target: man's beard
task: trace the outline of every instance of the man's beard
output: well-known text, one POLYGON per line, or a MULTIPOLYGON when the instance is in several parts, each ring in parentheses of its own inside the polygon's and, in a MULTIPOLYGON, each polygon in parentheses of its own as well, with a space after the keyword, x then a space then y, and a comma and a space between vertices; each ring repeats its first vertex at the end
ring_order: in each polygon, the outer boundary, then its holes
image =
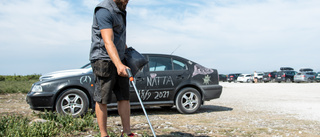
POLYGON ((126 9, 127 3, 124 2, 127 0, 115 0, 115 2, 117 6, 121 11, 125 11, 126 9))

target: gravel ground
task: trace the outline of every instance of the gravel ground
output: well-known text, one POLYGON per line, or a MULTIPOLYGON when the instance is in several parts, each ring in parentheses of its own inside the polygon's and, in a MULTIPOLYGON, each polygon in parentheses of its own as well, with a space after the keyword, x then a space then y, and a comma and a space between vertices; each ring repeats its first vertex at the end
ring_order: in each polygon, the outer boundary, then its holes
MULTIPOLYGON (((320 135, 320 83, 259 83, 255 84, 251 83, 230 83, 222 82, 219 84, 223 86, 223 91, 221 98, 206 102, 197 113, 187 115, 179 113, 175 108, 169 109, 163 109, 154 107, 147 109, 149 117, 157 135, 161 137, 182 136, 190 137, 195 136, 268 136, 276 137, 285 136, 315 137, 320 135)), ((0 113, 18 113, 26 115, 33 113, 25 102, 25 94, 11 94, 7 95, 0 95, 0 113)), ((140 134, 145 134, 152 135, 152 134, 146 119, 141 109, 133 109, 131 121, 133 131, 140 134)), ((109 111, 108 126, 116 132, 120 132, 121 128, 120 119, 116 111, 109 111)), ((84 136, 93 136, 98 133, 92 132, 83 133, 84 136)))

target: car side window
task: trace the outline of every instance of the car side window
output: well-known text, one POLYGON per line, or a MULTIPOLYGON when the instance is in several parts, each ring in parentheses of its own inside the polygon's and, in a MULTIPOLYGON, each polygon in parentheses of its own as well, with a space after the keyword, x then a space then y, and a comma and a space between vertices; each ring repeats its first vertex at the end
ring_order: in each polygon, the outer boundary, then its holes
POLYGON ((187 70, 187 65, 185 63, 175 60, 173 60, 173 64, 174 70, 187 70))
POLYGON ((165 57, 149 57, 149 71, 161 71, 172 70, 172 65, 171 58, 165 57))

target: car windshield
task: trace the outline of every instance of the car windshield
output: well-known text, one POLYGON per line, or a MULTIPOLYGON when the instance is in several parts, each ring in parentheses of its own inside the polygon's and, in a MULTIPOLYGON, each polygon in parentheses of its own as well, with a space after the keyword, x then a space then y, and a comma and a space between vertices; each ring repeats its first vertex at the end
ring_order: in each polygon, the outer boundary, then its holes
POLYGON ((91 64, 89 63, 81 67, 81 69, 86 69, 91 68, 91 64))

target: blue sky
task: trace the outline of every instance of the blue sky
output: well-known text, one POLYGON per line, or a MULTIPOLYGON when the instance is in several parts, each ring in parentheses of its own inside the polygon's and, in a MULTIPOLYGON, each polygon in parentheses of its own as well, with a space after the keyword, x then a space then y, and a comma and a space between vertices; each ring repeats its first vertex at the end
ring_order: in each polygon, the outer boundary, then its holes
MULTIPOLYGON (((214 68, 225 74, 234 72, 249 73, 256 71, 272 71, 284 66, 289 66, 297 70, 304 67, 309 67, 320 72, 319 56, 320 46, 320 0, 314 0, 130 0, 128 6, 127 44, 144 53, 159 53, 170 54, 177 49, 173 54, 187 58, 209 68, 214 68)), ((93 9, 101 0, 0 0, 0 7, 0 75, 14 75, 43 74, 53 71, 78 68, 89 62, 89 52, 91 41, 91 29, 93 9)))

